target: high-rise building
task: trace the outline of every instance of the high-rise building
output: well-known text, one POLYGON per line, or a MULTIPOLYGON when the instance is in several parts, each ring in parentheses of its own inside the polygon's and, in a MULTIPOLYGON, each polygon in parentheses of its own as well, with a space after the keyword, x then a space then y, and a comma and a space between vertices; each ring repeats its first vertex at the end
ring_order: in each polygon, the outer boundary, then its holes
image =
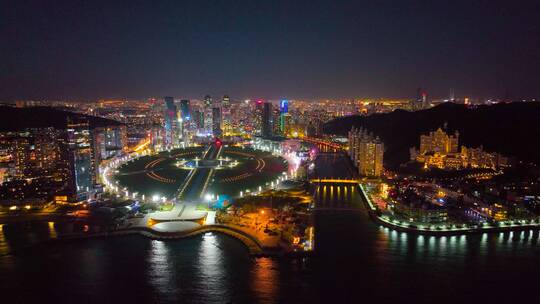
POLYGON ((87 120, 81 119, 69 119, 67 127, 67 141, 69 149, 70 178, 68 186, 69 192, 76 197, 77 200, 87 199, 93 190, 96 179, 96 174, 93 151, 93 135, 87 120))
POLYGON ((269 102, 265 102, 264 105, 263 109, 262 126, 262 136, 268 138, 272 137, 273 135, 273 113, 272 108, 273 110, 272 104, 269 102))
POLYGON ((357 167, 361 176, 374 177, 378 177, 382 175, 383 169, 383 165, 384 145, 380 139, 368 133, 362 129, 357 129, 353 127, 349 133, 349 148, 348 152, 351 158, 357 167))
POLYGON ((110 158, 116 156, 121 155, 124 151, 124 149, 127 145, 127 134, 125 126, 116 126, 98 127, 94 128, 94 144, 96 163, 98 163, 102 160, 110 158))
MULTIPOLYGON (((105 159, 122 154, 127 140, 125 126, 115 121, 73 113, 46 109, 45 113, 56 112, 56 116, 51 117, 51 124, 55 127, 24 128, 24 121, 19 125, 21 129, 16 131, 0 132, 0 154, 2 160, 10 163, 9 167, 13 169, 6 173, 6 181, 11 184, 4 188, 18 193, 3 195, 4 189, 0 190, 0 197, 17 200, 32 198, 46 199, 55 194, 66 195, 72 201, 78 201, 89 198, 98 193, 100 188, 95 186, 98 181, 100 162, 105 159), (5 150, 6 139, 9 145, 5 150), (25 185, 23 190, 20 185, 25 185)), ((37 113, 45 111, 36 109, 37 113)))
POLYGON ((285 118, 288 113, 288 100, 284 99, 280 101, 280 109, 279 107, 280 112, 279 121, 279 127, 281 134, 286 134, 286 130, 285 129, 286 123, 285 118))
POLYGON ((251 113, 253 113, 251 122, 253 134, 256 135, 262 135, 263 123, 263 112, 264 104, 263 100, 259 99, 250 104, 250 109, 251 113))
POLYGON ((360 175, 367 176, 378 177, 382 175, 383 169, 383 160, 384 146, 382 142, 377 138, 371 140, 361 141, 359 148, 358 167, 360 175))
POLYGON ((281 123, 281 116, 279 107, 273 107, 272 112, 272 132, 273 136, 280 136, 282 135, 280 121, 281 123))
POLYGON ((193 113, 193 118, 192 118, 196 128, 199 129, 204 129, 205 125, 204 124, 204 112, 200 110, 194 110, 193 113))
POLYGON ((174 97, 164 97, 165 103, 165 138, 164 142, 165 146, 172 146, 177 144, 177 140, 178 136, 177 132, 178 120, 178 114, 176 105, 174 103, 174 97))
POLYGON ((209 95, 205 95, 204 98, 204 107, 207 108, 211 108, 212 104, 212 97, 209 95))
POLYGON ((180 101, 180 106, 181 116, 184 121, 189 121, 191 117, 190 108, 190 100, 184 99, 180 101))
POLYGON ((203 112, 204 114, 204 124, 203 122, 205 132, 208 133, 212 133, 212 129, 213 125, 212 121, 213 111, 213 101, 211 96, 207 94, 204 98, 203 112))
POLYGON ((229 107, 230 105, 230 97, 228 95, 224 95, 222 99, 222 106, 225 107, 229 107))
POLYGON ((230 134, 232 131, 232 120, 231 105, 229 96, 225 95, 224 94, 222 101, 221 109, 222 119, 222 127, 225 134, 230 134))
POLYGON ((213 107, 215 108, 212 108, 212 132, 213 136, 217 137, 221 137, 222 135, 221 120, 222 122, 221 113, 221 108, 217 107, 213 107))

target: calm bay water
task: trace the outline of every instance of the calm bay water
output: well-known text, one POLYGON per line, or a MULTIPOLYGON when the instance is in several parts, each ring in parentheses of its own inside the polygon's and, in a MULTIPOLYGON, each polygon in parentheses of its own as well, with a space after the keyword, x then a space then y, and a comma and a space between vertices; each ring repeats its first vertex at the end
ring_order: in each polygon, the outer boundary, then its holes
POLYGON ((62 302, 117 303, 133 302, 220 303, 358 303, 372 301, 386 302, 445 303, 479 302, 512 303, 523 300, 533 303, 539 303, 538 285, 540 257, 539 232, 503 233, 445 237, 431 237, 411 235, 382 228, 370 221, 365 209, 322 212, 316 214, 316 242, 317 256, 305 259, 285 260, 266 258, 251 259, 241 243, 227 236, 208 234, 189 239, 163 242, 136 236, 81 240, 24 247, 22 243, 34 242, 39 244, 41 239, 49 237, 62 228, 45 223, 22 226, 4 225, 0 238, 0 250, 13 249, 15 254, 0 257, 0 286, 2 299, 12 299, 21 303, 52 301, 62 302))

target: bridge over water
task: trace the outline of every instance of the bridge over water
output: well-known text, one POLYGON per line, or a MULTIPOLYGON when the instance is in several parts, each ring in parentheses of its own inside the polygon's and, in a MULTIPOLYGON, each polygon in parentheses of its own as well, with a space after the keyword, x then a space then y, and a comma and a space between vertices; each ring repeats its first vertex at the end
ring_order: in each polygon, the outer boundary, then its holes
POLYGON ((361 210, 362 202, 358 186, 359 176, 355 168, 352 163, 344 153, 334 153, 330 154, 320 154, 315 161, 315 167, 313 173, 309 175, 309 179, 315 203, 315 210, 347 210, 356 211, 361 210))

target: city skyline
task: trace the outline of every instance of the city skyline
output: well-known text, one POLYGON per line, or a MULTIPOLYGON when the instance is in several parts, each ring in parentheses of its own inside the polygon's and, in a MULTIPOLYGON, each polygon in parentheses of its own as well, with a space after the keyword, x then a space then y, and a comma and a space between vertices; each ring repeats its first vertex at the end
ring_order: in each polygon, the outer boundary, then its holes
POLYGON ((8 43, 1 45, 2 58, 0 100, 134 98, 171 95, 192 98, 206 94, 214 96, 235 92, 234 96, 259 96, 264 99, 297 98, 353 98, 358 96, 407 98, 414 97, 416 88, 421 87, 433 98, 444 98, 451 95, 484 98, 532 99, 539 95, 538 82, 539 54, 534 51, 540 35, 535 15, 538 11, 533 2, 522 2, 518 4, 460 1, 449 4, 410 1, 406 3, 383 2, 369 3, 325 2, 266 3, 254 2, 231 2, 164 3, 153 5, 143 2, 129 7, 109 2, 84 3, 75 1, 51 4, 35 1, 23 2, 7 3, 7 8, 0 13, 5 25, 0 32, 8 43))
POLYGON ((160 1, 6 0, 0 6, 0 292, 9 303, 277 303, 500 303, 540 303, 534 266, 540 262, 540 75, 540 2, 491 0, 261 1, 200 0, 160 1))

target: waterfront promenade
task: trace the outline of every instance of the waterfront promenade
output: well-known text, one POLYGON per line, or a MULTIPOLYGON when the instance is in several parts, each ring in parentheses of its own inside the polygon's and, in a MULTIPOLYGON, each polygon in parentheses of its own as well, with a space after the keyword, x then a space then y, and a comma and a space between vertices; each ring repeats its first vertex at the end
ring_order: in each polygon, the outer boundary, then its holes
POLYGON ((491 232, 504 232, 513 231, 536 230, 540 230, 540 219, 534 220, 522 220, 499 222, 496 224, 491 224, 477 225, 472 227, 468 226, 447 225, 431 226, 432 225, 416 226, 412 225, 406 222, 396 220, 387 215, 381 215, 379 211, 371 199, 362 183, 358 184, 360 189, 361 197, 372 219, 377 223, 384 226, 398 231, 405 232, 429 235, 454 235, 478 233, 491 232))

